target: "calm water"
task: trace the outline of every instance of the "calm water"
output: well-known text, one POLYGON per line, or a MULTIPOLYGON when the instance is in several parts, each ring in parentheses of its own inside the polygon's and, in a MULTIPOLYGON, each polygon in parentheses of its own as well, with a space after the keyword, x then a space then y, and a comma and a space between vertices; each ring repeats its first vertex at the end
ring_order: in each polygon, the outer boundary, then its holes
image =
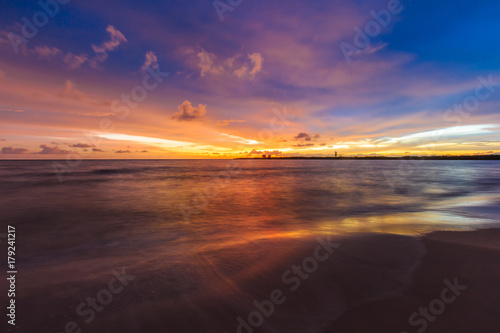
POLYGON ((18 332, 63 332, 66 322, 74 321, 83 332, 237 332, 238 316, 245 317, 255 309, 252 300, 264 300, 274 288, 288 289, 281 276, 293 264, 307 257, 317 245, 316 237, 335 237, 342 245, 330 264, 307 281, 313 281, 288 297, 291 301, 283 305, 259 327, 259 332, 274 332, 285 329, 291 332, 323 332, 329 321, 341 315, 346 308, 364 300, 387 296, 408 282, 408 276, 424 252, 416 239, 406 236, 442 229, 471 229, 496 225, 500 198, 500 165, 494 161, 414 161, 286 160, 162 160, 158 161, 85 161, 58 179, 51 161, 0 161, 2 228, 9 224, 16 227, 19 294, 19 317, 24 318, 18 332), (380 262, 399 273, 382 281, 371 282, 362 295, 340 296, 339 277, 335 284, 328 278, 333 266, 344 272, 366 264, 366 257, 373 261, 372 270, 380 269, 380 262), (123 269, 136 277, 87 323, 90 315, 78 315, 75 308, 88 297, 94 297, 113 277, 112 271, 123 269), (304 312, 304 303, 317 310, 304 312))

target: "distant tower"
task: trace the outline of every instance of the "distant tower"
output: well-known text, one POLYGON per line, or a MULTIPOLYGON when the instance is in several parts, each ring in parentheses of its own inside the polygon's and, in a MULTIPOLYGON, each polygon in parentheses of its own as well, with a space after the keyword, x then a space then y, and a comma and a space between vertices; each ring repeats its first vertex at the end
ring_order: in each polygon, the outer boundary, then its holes
POLYGON ((338 155, 337 151, 335 151, 335 157, 339 156, 338 155))

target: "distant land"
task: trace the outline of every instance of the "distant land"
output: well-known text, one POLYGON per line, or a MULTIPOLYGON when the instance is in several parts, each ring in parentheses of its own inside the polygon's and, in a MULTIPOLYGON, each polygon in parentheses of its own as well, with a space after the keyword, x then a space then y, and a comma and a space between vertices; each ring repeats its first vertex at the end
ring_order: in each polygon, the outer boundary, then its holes
POLYGON ((500 160, 500 155, 457 155, 429 156, 403 156, 399 157, 379 156, 350 156, 328 157, 304 157, 300 156, 282 157, 275 157, 267 155, 265 158, 264 156, 258 157, 236 158, 237 159, 304 159, 326 159, 341 160, 345 159, 354 160, 398 160, 402 159, 411 160, 500 160))

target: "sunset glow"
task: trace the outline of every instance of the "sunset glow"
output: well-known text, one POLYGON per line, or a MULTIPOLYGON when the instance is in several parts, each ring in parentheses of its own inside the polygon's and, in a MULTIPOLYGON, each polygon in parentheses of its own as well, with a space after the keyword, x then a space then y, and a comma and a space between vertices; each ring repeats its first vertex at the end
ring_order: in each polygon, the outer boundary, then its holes
MULTIPOLYGON (((346 0, 314 4, 294 0, 286 4, 287 12, 280 15, 283 4, 272 2, 258 7, 244 1, 232 11, 218 12, 210 2, 165 4, 122 12, 117 17, 113 4, 95 13, 96 1, 84 1, 61 6, 56 16, 38 30, 37 35, 24 42, 15 38, 23 36, 22 16, 31 17, 40 9, 37 4, 13 9, 16 14, 4 18, 0 36, 0 136, 3 159, 66 158, 66 154, 78 154, 82 158, 226 158, 259 156, 265 153, 275 156, 332 156, 336 151, 343 156, 364 155, 389 155, 495 154, 500 152, 500 92, 500 71, 494 54, 498 49, 498 20, 488 21, 490 34, 470 34, 471 53, 460 52, 462 44, 454 41, 460 21, 474 21, 476 29, 494 12, 479 3, 472 14, 460 6, 447 8, 447 25, 455 28, 444 29, 439 8, 429 9, 430 3, 405 3, 396 9, 390 24, 369 40, 370 44, 354 52, 357 27, 363 27, 388 5, 386 1, 352 4, 346 0), (423 28, 429 39, 422 43, 415 37, 423 28), (420 26, 424 13, 429 24, 420 26), (181 13, 183 24, 176 17, 181 13)), ((122 2, 115 2, 118 7, 127 6, 122 2)))

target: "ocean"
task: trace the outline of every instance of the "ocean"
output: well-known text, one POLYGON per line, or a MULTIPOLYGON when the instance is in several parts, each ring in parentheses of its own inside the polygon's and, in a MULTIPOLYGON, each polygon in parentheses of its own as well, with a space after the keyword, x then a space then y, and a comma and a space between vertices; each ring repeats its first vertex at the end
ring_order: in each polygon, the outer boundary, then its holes
POLYGON ((497 161, 356 160, 256 160, 87 160, 70 167, 63 161, 0 161, 1 235, 5 238, 8 224, 16 228, 17 302, 18 329, 7 328, 7 332, 219 332, 325 332, 331 322, 353 307, 369 300, 393 297, 411 284, 411 274, 426 252, 417 236, 436 230, 468 230, 498 226, 500 194, 500 169, 497 161), (57 174, 53 163, 65 164, 64 173, 57 174))

